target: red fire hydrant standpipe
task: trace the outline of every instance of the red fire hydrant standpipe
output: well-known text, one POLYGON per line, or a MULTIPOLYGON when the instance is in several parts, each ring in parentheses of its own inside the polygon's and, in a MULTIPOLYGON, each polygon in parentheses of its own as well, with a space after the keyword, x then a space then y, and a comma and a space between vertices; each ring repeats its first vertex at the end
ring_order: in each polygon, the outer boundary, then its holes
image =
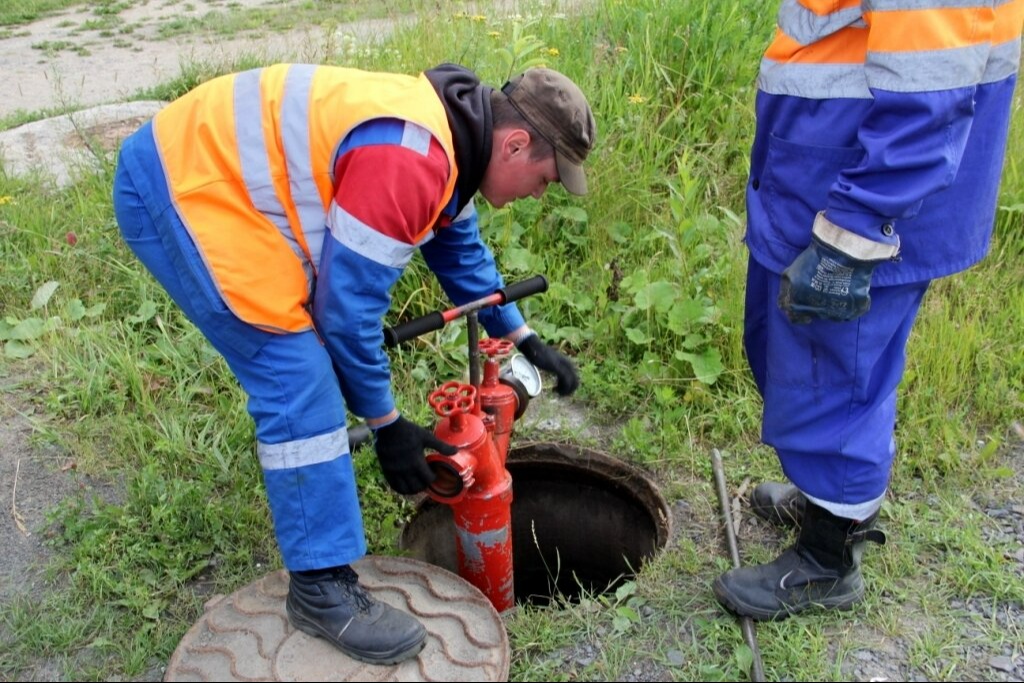
POLYGON ((458 570, 460 575, 483 592, 500 614, 515 606, 511 520, 512 480, 505 466, 514 423, 530 398, 501 377, 500 361, 513 351, 514 345, 508 340, 490 338, 478 341, 476 311, 485 306, 502 304, 547 289, 547 282, 541 275, 487 297, 444 313, 433 313, 384 332, 389 347, 440 326, 465 314, 469 322, 470 384, 448 381, 429 395, 429 402, 441 419, 435 428, 436 437, 460 449, 453 457, 431 452, 426 460, 437 477, 427 491, 435 502, 451 506, 454 516, 458 570), (479 374, 478 354, 486 357, 482 381, 479 374))
POLYGON ((427 492, 431 498, 452 508, 456 533, 456 549, 459 574, 482 591, 500 614, 514 606, 514 586, 511 525, 512 479, 504 465, 504 453, 499 453, 492 436, 494 420, 492 416, 482 414, 478 393, 472 385, 449 382, 430 394, 430 401, 441 420, 434 430, 438 438, 459 448, 456 456, 448 457, 435 453, 427 456, 428 463, 438 476, 427 492))

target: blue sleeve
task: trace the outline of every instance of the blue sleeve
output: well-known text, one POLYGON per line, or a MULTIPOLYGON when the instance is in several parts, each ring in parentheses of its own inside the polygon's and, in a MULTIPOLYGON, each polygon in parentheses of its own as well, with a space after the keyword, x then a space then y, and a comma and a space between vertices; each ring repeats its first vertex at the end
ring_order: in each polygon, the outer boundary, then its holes
POLYGON ((334 363, 341 390, 349 410, 364 419, 387 415, 395 406, 391 390, 389 360, 383 346, 382 320, 390 305, 390 290, 404 269, 382 265, 357 253, 328 234, 324 246, 314 299, 313 315, 317 328, 334 363))
MULTIPOLYGON (((493 255, 482 239, 479 229, 477 212, 471 202, 448 227, 439 230, 434 238, 421 247, 421 252, 429 268, 434 272, 445 292, 455 305, 461 305, 493 293, 504 286, 504 281, 497 269, 493 255)), ((526 324, 515 302, 506 305, 489 307, 479 311, 477 318, 491 337, 503 336, 526 324)))
POLYGON ((363 418, 381 417, 395 409, 389 360, 383 345, 382 319, 391 305, 390 291, 414 254, 442 198, 448 175, 448 158, 434 140, 427 146, 426 130, 392 119, 377 119, 361 125, 349 135, 339 149, 335 166, 335 195, 326 215, 327 228, 317 275, 312 312, 316 328, 334 364, 346 405, 351 412, 363 418))
POLYGON ((914 218, 927 197, 949 186, 955 178, 972 124, 975 86, 949 90, 924 92, 896 92, 872 89, 874 100, 859 129, 858 138, 865 152, 860 164, 841 173, 831 188, 826 210, 829 219, 840 226, 877 242, 894 242, 895 238, 884 238, 878 226, 896 219, 914 218))

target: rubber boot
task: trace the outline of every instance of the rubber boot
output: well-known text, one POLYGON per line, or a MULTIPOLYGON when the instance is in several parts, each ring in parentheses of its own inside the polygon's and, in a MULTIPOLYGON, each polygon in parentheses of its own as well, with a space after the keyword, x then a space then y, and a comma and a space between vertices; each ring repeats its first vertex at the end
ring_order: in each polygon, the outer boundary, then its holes
POLYGON ((771 563, 734 569, 717 578, 713 585, 715 596, 722 605, 735 614, 759 620, 781 620, 812 607, 832 609, 848 609, 863 599, 864 585, 860 567, 865 543, 869 541, 884 544, 886 535, 874 528, 878 513, 863 521, 840 518, 807 500, 805 504, 804 519, 797 542, 771 563))
POLYGON ((396 664, 417 655, 425 646, 426 630, 414 617, 372 598, 358 582, 358 575, 349 565, 313 572, 291 572, 286 608, 289 619, 296 628, 310 635, 326 639, 347 655, 362 662, 385 665, 396 664))
POLYGON ((786 527, 800 527, 807 498, 792 484, 774 482, 765 482, 758 485, 751 493, 749 501, 753 512, 758 516, 777 526, 786 527))

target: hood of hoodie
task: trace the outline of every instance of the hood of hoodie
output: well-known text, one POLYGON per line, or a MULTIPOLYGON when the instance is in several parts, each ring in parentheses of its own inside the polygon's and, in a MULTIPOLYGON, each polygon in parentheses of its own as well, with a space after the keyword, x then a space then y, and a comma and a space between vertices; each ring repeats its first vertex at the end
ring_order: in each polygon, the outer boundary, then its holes
POLYGON ((492 140, 492 115, 490 101, 492 87, 482 84, 478 76, 469 69, 455 64, 445 63, 424 72, 437 93, 445 109, 452 134, 458 175, 456 180, 457 202, 456 215, 467 205, 478 190, 491 156, 492 140))

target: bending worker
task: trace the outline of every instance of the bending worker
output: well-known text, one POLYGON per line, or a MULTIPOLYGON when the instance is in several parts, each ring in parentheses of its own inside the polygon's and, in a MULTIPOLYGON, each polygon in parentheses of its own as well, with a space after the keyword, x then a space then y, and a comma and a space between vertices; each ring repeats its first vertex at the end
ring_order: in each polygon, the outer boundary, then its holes
MULTIPOLYGON (((383 349, 382 319, 390 304, 389 292, 418 249, 455 305, 483 297, 504 286, 491 253, 481 239, 473 200, 477 190, 495 208, 524 197, 541 197, 550 183, 561 182, 570 193, 583 194, 587 188, 582 165, 595 141, 595 122, 584 94, 567 77, 547 69, 531 69, 495 91, 462 66, 445 64, 415 76, 369 72, 330 66, 280 64, 211 79, 167 106, 122 144, 113 193, 117 220, 126 243, 227 362, 247 395, 278 545, 290 577, 286 612, 296 628, 328 640, 348 655, 369 663, 392 664, 416 655, 425 643, 425 628, 410 615, 371 599, 350 566, 367 552, 346 428, 346 409, 365 420, 375 434, 375 449, 385 478, 396 492, 410 495, 426 488, 434 476, 424 460, 425 447, 452 455, 456 450, 397 412, 391 389, 389 365, 383 349)), ((557 376, 557 391, 569 395, 579 384, 574 363, 530 331, 515 303, 480 311, 479 320, 491 336, 511 339, 534 365, 557 376)))

